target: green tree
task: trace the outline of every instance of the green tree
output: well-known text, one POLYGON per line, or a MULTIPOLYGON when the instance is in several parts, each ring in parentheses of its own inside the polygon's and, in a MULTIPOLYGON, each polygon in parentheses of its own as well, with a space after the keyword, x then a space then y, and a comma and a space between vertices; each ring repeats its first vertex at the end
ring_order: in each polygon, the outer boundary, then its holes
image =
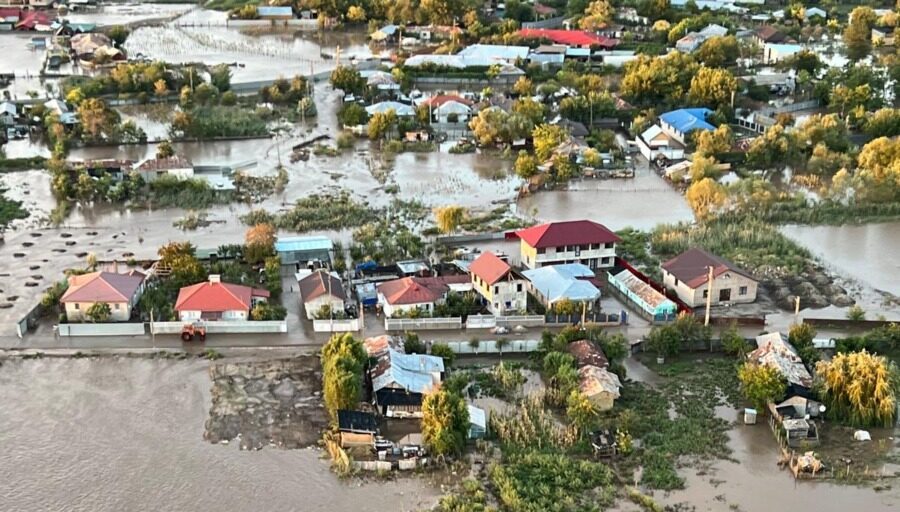
POLYGON ((543 105, 529 98, 520 98, 513 103, 512 110, 515 114, 518 114, 528 119, 535 124, 540 123, 545 117, 545 110, 543 105))
MULTIPOLYGON (((631 101, 643 105, 657 105, 661 103, 678 103, 684 100, 691 86, 692 80, 697 73, 698 65, 691 56, 677 52, 673 52, 663 57, 641 55, 636 59, 626 64, 625 71, 620 88, 620 93, 631 101)), ((704 85, 706 81, 699 83, 704 85)))
POLYGON ((863 321, 867 317, 865 312, 859 305, 855 304, 850 307, 847 313, 847 317, 849 321, 859 322, 863 321))
POLYGON ((101 323, 107 321, 111 315, 111 309, 109 304, 104 302, 95 302, 86 310, 85 315, 92 321, 90 322, 101 323))
POLYGON ((736 324, 732 324, 726 329, 721 332, 720 337, 723 351, 727 354, 734 356, 741 359, 748 353, 749 347, 747 342, 738 330, 736 324))
POLYGON ((173 157, 175 154, 174 149, 172 146, 171 142, 167 140, 162 140, 158 145, 156 149, 156 158, 161 159, 173 157))
POLYGON ((361 77, 360 72, 355 68, 344 66, 339 66, 333 70, 330 76, 330 83, 333 88, 343 90, 345 94, 351 94, 358 95, 364 92, 366 84, 365 80, 361 77))
POLYGON ((346 127, 364 125, 368 122, 368 115, 364 107, 356 103, 348 103, 341 107, 341 108, 338 112, 338 119, 341 125, 346 127))
POLYGON ((882 108, 866 118, 865 129, 866 134, 873 138, 882 137, 894 137, 900 134, 900 109, 890 108, 882 108))
POLYGON ((158 263, 158 267, 170 270, 170 280, 179 286, 193 284, 205 280, 207 276, 206 271, 195 255, 195 247, 189 242, 169 242, 159 248, 158 253, 159 258, 158 263))
POLYGON ((704 41, 694 54, 695 59, 706 66, 714 68, 719 67, 732 66, 740 55, 740 49, 739 44, 735 36, 715 36, 704 41))
POLYGON ((724 69, 701 66, 691 81, 688 96, 691 102, 695 104, 712 108, 729 105, 737 87, 737 81, 730 71, 724 69))
POLYGON ((591 400, 577 389, 573 389, 568 396, 567 401, 566 414, 571 423, 575 427, 576 435, 580 436, 586 431, 595 425, 600 413, 598 406, 591 400))
POLYGON ((276 321, 286 319, 287 309, 280 305, 267 302, 260 302, 251 309, 250 314, 250 319, 254 321, 276 321))
POLYGON ((110 39, 114 43, 116 47, 121 48, 130 34, 128 28, 122 25, 114 25, 108 29, 107 35, 110 39))
POLYGON ((119 120, 118 114, 114 111, 108 108, 105 102, 96 98, 87 98, 77 108, 82 134, 93 140, 100 140, 112 132, 119 120))
POLYGON ((434 343, 431 348, 431 355, 437 357, 441 357, 444 361, 445 367, 452 365, 455 359, 456 355, 454 351, 447 344, 443 343, 434 343))
POLYGON ((321 357, 323 369, 323 397, 326 409, 331 417, 332 422, 336 422, 338 410, 344 409, 355 410, 360 400, 362 388, 362 374, 366 360, 366 353, 362 343, 349 334, 334 334, 323 347, 321 357))
POLYGON ((796 138, 781 125, 776 124, 768 128, 763 135, 754 139, 747 152, 747 163, 759 169, 772 169, 789 165, 796 160, 799 150, 796 138))
POLYGON ((759 411, 765 411, 768 403, 783 398, 787 388, 787 383, 776 368, 769 366, 764 366, 749 362, 743 364, 738 370, 738 376, 742 393, 747 400, 759 411))
POLYGON ((439 457, 460 454, 465 446, 469 424, 468 410, 464 400, 458 395, 445 390, 439 390, 428 394, 424 397, 422 405, 423 416, 421 425, 423 440, 430 453, 439 457))
POLYGON ((466 216, 466 208, 455 205, 442 207, 435 208, 434 213, 436 222, 439 230, 443 233, 448 234, 454 232, 464 220, 466 216))
POLYGON ((656 353, 658 357, 674 356, 680 351, 681 343, 677 330, 671 325, 659 326, 653 328, 644 340, 649 350, 656 353))
POLYGON ((231 90, 231 72, 230 67, 226 64, 218 64, 211 67, 209 71, 210 75, 210 83, 221 93, 231 90))
POLYGON ((852 60, 856 61, 864 58, 870 53, 872 48, 871 35, 871 29, 877 18, 874 12, 870 7, 864 6, 854 8, 850 15, 850 21, 844 31, 843 36, 847 56, 852 60))

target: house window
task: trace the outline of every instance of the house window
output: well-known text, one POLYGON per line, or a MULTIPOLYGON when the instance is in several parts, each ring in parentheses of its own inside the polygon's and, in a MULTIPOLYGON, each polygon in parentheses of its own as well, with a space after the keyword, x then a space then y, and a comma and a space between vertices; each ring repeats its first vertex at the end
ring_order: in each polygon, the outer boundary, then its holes
POLYGON ((80 310, 80 305, 79 303, 75 303, 74 306, 75 310, 80 310))
POLYGON ((520 283, 516 285, 516 291, 518 292, 522 292, 523 290, 523 285, 520 283))
POLYGON ((545 254, 546 250, 545 248, 538 248, 537 250, 537 254, 545 254))
POLYGON ((612 257, 605 257, 603 258, 602 259, 602 263, 603 265, 607 265, 611 264, 612 257))
POLYGON ((611 249, 614 248, 614 243, 610 242, 611 243, 605 243, 604 247, 607 249, 611 249))
POLYGON ((674 280, 674 286, 678 287, 677 286, 679 285, 679 281, 676 277, 674 280))
POLYGON ((709 290, 704 290, 702 296, 704 299, 708 297, 709 290))
POLYGON ((121 304, 117 303, 115 305, 115 310, 120 310, 120 308, 121 304))
POLYGON ((585 251, 589 250, 590 249, 590 245, 589 244, 585 244, 580 246, 580 250, 585 251))
POLYGON ((739 287, 739 295, 743 296, 747 295, 748 291, 748 287, 746 286, 743 286, 739 287))
POLYGON ((558 246, 560 247, 556 247, 556 251, 559 252, 566 252, 566 246, 558 246))
POLYGON ((495 286, 494 289, 494 294, 499 294, 499 286, 495 286))

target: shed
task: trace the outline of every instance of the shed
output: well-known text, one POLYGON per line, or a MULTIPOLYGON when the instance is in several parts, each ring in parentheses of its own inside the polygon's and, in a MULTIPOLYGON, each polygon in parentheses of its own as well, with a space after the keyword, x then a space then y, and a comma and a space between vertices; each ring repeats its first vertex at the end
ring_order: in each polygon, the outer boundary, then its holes
POLYGON ((257 12, 260 19, 267 20, 286 20, 294 18, 291 6, 257 6, 257 12))
POLYGON ((656 318, 661 319, 674 317, 677 308, 674 302, 642 280, 628 269, 625 269, 614 275, 610 272, 608 279, 611 285, 622 293, 633 303, 637 305, 640 309, 656 318))
POLYGON ((283 265, 299 265, 314 261, 331 262, 331 253, 333 249, 333 243, 328 237, 322 236, 308 236, 304 237, 279 237, 275 244, 275 249, 281 259, 283 265))
POLYGON ((338 410, 338 428, 340 435, 341 446, 344 448, 356 446, 364 446, 373 447, 377 430, 377 422, 374 414, 360 411, 338 410))
POLYGON ((487 416, 485 410, 469 404, 467 406, 469 418, 469 422, 468 439, 481 439, 485 437, 487 432, 487 416))

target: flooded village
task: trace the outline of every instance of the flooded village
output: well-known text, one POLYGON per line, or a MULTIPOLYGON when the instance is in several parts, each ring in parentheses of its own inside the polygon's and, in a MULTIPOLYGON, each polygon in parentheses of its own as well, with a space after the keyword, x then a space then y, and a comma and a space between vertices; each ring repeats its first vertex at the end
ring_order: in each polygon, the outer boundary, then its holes
POLYGON ((424 0, 137 2, 7 0, 0 8, 0 464, 2 510, 173 510, 646 511, 893 510, 900 506, 900 371, 900 113, 894 88, 900 69, 894 38, 896 5, 750 1, 514 1, 424 0))

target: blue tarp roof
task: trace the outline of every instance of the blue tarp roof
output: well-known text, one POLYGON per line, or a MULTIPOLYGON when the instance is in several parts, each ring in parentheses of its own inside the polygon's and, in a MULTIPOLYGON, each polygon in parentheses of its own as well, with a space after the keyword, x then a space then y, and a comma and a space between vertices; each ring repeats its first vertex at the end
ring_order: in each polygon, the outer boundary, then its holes
POLYGON ((394 350, 390 350, 390 356, 392 365, 397 366, 406 370, 416 372, 444 372, 444 367, 443 358, 424 354, 407 354, 394 350))
POLYGON ((389 24, 381 28, 379 31, 380 32, 388 36, 392 35, 397 32, 399 28, 397 25, 389 24))
POLYGON ((565 298, 574 301, 586 301, 595 300, 600 297, 600 290, 590 282, 580 278, 589 278, 594 277, 593 271, 585 265, 577 263, 552 265, 532 270, 527 270, 522 273, 534 286, 538 290, 552 303, 565 298))
POLYGON ((708 130, 713 130, 716 128, 706 121, 706 117, 713 111, 707 108, 687 108, 664 113, 660 117, 661 120, 670 125, 679 132, 686 133, 699 129, 708 130))
POLYGON ((277 252, 303 251, 324 250, 328 251, 333 248, 333 244, 331 240, 324 236, 310 236, 308 237, 295 237, 279 238, 275 243, 275 248, 277 252))
POLYGON ((293 16, 293 12, 291 6, 258 6, 257 9, 258 15, 263 16, 283 16, 288 15, 293 16))

